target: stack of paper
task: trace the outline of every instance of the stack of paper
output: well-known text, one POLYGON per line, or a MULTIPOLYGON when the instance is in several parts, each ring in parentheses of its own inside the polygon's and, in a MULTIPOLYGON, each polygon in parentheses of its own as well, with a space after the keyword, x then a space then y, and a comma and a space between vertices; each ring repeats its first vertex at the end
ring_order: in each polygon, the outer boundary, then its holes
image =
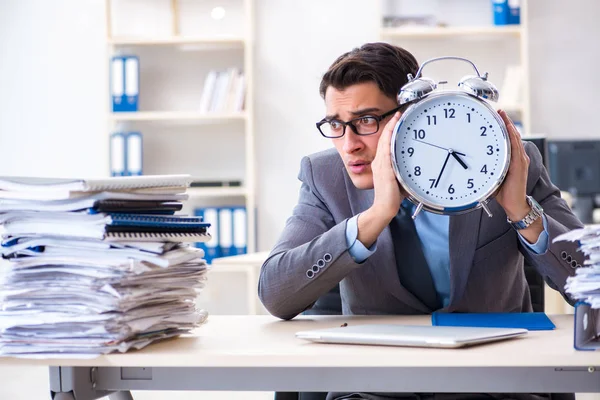
POLYGON ((0 354, 29 357, 86 356, 143 347, 157 340, 178 336, 196 327, 207 319, 206 312, 196 310, 195 301, 204 284, 207 267, 203 251, 192 246, 194 242, 209 240, 208 226, 201 218, 177 215, 187 197, 185 191, 192 179, 187 176, 144 176, 140 177, 120 177, 101 180, 59 180, 12 178, 0 178, 0 234, 2 239, 0 269, 0 354))
POLYGON ((576 269, 576 275, 568 278, 565 287, 566 292, 570 294, 575 299, 587 303, 593 308, 600 308, 600 225, 591 225, 584 228, 574 230, 557 237, 554 241, 578 241, 579 249, 587 256, 583 266, 576 269))

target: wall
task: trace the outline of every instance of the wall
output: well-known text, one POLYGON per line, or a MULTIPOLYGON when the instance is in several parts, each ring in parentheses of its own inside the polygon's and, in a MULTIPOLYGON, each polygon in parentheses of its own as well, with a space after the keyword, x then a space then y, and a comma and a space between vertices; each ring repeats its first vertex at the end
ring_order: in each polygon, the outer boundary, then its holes
POLYGON ((600 25, 597 18, 600 13, 600 2, 593 0, 573 0, 568 2, 557 0, 530 0, 529 21, 531 27, 529 44, 530 60, 530 76, 531 108, 533 132, 558 138, 573 137, 600 137, 600 129, 593 119, 598 113, 598 92, 600 88, 600 75, 597 70, 600 63, 600 46, 597 41, 600 36, 600 25))
POLYGON ((376 1, 360 0, 303 0, 260 0, 256 13, 256 43, 255 70, 257 74, 255 82, 255 99, 258 165, 258 244, 260 250, 267 250, 274 244, 297 200, 297 193, 300 185, 297 177, 302 156, 332 146, 330 140, 323 138, 316 129, 315 123, 324 117, 324 103, 318 92, 321 77, 331 63, 341 54, 368 41, 376 40, 378 35, 379 12, 376 1))
POLYGON ((3 0, 0 5, 0 129, 0 175, 15 175, 67 176, 74 175, 98 176, 103 173, 107 164, 102 147, 106 145, 106 99, 104 29, 103 20, 104 4, 103 0, 59 0, 50 2, 43 0, 3 0))

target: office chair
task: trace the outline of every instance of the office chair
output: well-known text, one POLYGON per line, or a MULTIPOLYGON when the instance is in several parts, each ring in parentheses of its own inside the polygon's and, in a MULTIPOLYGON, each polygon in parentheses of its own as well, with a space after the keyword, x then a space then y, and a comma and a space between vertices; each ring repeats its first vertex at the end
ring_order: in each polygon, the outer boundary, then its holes
MULTIPOLYGON (((533 309, 534 312, 544 312, 544 291, 545 283, 541 275, 532 266, 525 263, 524 268, 526 278, 530 291, 533 309)), ((338 284, 329 292, 320 298, 311 309, 303 313, 306 315, 342 315, 341 300, 338 284)), ((276 392, 273 400, 325 400, 327 392, 276 392)), ((566 393, 551 394, 551 400, 575 400, 574 394, 566 393)))
POLYGON ((533 310, 535 312, 544 312, 545 306, 544 307, 545 297, 545 282, 541 275, 530 265, 525 262, 524 269, 526 280, 529 287, 533 310))

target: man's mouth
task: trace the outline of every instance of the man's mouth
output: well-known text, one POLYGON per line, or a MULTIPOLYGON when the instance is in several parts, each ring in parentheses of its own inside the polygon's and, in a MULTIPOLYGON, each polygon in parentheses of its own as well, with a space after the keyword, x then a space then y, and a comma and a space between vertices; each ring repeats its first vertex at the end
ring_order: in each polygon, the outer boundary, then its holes
POLYGON ((355 174, 359 174, 364 172, 368 167, 371 164, 365 161, 353 161, 348 163, 348 167, 351 172, 355 174))

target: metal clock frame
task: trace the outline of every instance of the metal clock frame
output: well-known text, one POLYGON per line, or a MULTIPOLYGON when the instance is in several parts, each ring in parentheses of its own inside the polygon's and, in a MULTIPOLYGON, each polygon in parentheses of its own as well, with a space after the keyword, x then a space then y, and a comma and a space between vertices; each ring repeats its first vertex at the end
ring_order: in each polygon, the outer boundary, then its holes
POLYGON ((480 208, 484 209, 489 217, 493 216, 487 204, 498 192, 508 172, 511 156, 511 149, 510 140, 507 129, 502 119, 490 104, 476 96, 464 91, 456 90, 447 90, 425 94, 421 99, 410 105, 400 118, 394 129, 391 140, 391 147, 392 165, 397 179, 407 194, 410 201, 417 206, 412 216, 414 220, 422 209, 438 214, 445 215, 458 215, 467 213, 480 208), (484 105, 496 120, 502 132, 507 149, 506 158, 502 172, 495 180, 494 184, 474 202, 468 205, 460 207, 443 207, 426 200, 413 190, 409 184, 402 178, 396 162, 396 138, 403 124, 416 108, 434 99, 448 96, 458 96, 476 100, 484 105))

